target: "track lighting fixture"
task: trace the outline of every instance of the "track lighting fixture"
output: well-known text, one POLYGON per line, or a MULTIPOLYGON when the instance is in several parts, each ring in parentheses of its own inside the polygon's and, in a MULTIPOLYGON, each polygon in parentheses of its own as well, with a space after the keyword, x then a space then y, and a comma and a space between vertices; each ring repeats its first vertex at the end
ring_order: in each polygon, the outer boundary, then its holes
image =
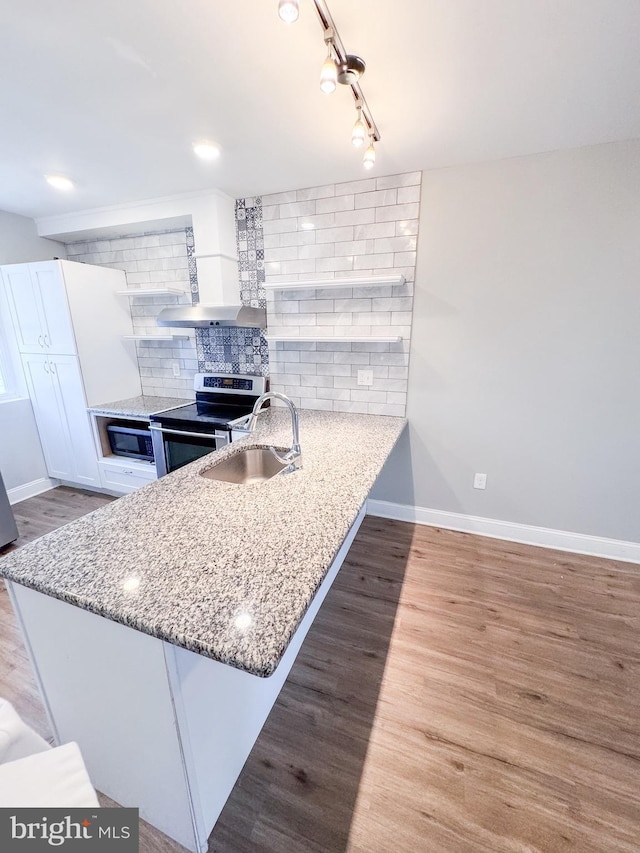
POLYGON ((367 129, 362 117, 362 107, 358 103, 356 107, 357 111, 357 118, 352 130, 351 140, 353 145, 358 148, 363 145, 367 138, 367 129))
POLYGON ((330 94, 334 92, 336 88, 338 77, 338 69, 332 55, 332 39, 329 37, 325 40, 328 48, 328 54, 322 66, 320 76, 320 89, 326 94, 330 94))
POLYGON ((284 23, 293 23, 299 18, 299 0, 279 0, 278 11, 279 16, 284 23))
MULTIPOLYGON (((363 59, 353 54, 347 54, 325 0, 312 0, 322 27, 328 54, 322 66, 320 76, 320 89, 328 95, 336 91, 337 83, 350 87, 357 111, 357 119, 352 129, 351 140, 354 146, 359 148, 364 145, 368 137, 370 143, 364 154, 363 164, 368 170, 374 166, 376 153, 374 143, 379 141, 381 137, 361 88, 360 80, 365 71, 365 63, 363 59)), ((299 0, 278 0, 278 14, 283 21, 291 23, 297 20, 299 15, 299 0)))
POLYGON ((363 164, 364 168, 369 169, 373 168, 375 162, 376 154, 373 139, 371 139, 370 144, 365 153, 363 159, 363 164))

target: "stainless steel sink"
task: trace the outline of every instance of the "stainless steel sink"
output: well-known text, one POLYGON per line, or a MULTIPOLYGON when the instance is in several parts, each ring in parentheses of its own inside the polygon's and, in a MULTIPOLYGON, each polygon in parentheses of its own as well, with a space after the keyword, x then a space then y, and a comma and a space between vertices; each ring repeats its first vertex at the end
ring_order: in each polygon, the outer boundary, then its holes
MULTIPOLYGON (((249 484, 267 481, 288 467, 288 463, 281 461, 271 447, 253 447, 238 452, 227 457, 210 468, 202 472, 200 476, 210 479, 237 484, 249 484)), ((278 452, 287 453, 286 449, 278 448, 278 452)))

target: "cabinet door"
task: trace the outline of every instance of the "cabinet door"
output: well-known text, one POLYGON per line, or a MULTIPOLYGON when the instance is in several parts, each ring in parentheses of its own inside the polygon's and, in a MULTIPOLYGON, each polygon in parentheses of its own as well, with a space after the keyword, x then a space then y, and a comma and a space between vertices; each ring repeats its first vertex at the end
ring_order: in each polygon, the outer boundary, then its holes
POLYGON ((49 476, 57 479, 72 480, 74 471, 66 420, 61 398, 47 356, 38 354, 25 354, 22 359, 26 378, 49 476))
POLYGON ((42 322, 45 348, 48 353, 75 355, 76 351, 76 344, 62 271, 59 263, 55 262, 29 263, 31 277, 35 284, 41 302, 43 318, 42 322))
POLYGON ((20 351, 24 353, 45 352, 43 321, 43 307, 40 299, 38 281, 31 276, 30 265, 26 264, 2 266, 2 272, 7 298, 20 351))
POLYGON ((72 476, 67 478, 76 483, 98 487, 101 485, 97 460, 97 453, 85 397, 82 377, 77 357, 73 356, 49 356, 49 369, 52 373, 60 401, 70 445, 72 465, 72 476))

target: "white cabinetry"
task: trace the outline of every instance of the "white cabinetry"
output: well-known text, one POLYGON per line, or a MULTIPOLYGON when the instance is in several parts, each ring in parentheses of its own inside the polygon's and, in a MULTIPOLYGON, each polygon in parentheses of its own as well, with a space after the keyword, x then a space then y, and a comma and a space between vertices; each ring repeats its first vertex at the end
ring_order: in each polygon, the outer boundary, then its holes
POLYGON ((0 269, 46 462, 50 477, 79 485, 101 488, 96 448, 87 407, 115 399, 136 396, 142 392, 134 346, 123 341, 122 336, 132 332, 130 311, 115 294, 124 287, 125 277, 122 271, 64 261, 49 261, 36 263, 4 266, 0 269))
POLYGON ((77 357, 70 355, 23 354, 23 365, 49 474, 54 478, 94 487, 100 484, 96 453, 85 401, 82 379, 77 357))
POLYGON ((66 296, 64 281, 55 262, 36 263, 6 266, 2 268, 8 300, 13 317, 19 350, 23 353, 46 351, 63 354, 75 354, 76 348, 73 328, 66 296))

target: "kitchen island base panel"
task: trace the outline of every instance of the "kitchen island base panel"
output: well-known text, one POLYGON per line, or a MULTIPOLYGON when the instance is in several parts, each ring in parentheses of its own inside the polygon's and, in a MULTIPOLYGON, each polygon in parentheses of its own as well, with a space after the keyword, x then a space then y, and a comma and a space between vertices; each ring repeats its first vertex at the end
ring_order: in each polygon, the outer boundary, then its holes
POLYGON ((278 696, 311 624, 344 560, 366 511, 362 507, 273 675, 265 679, 150 636, 15 583, 7 583, 58 743, 78 741, 94 786, 123 806, 138 806, 143 819, 195 853, 207 851, 207 839, 278 696))

